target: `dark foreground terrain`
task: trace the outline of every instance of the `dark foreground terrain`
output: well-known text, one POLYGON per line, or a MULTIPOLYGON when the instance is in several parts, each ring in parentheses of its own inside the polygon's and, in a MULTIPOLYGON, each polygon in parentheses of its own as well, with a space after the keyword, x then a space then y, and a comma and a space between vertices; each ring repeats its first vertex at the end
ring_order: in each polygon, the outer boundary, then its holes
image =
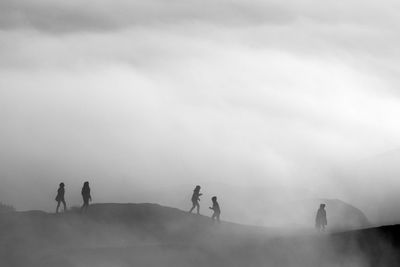
POLYGON ((184 267, 197 266, 243 267, 258 266, 334 267, 338 266, 359 267, 400 266, 400 226, 395 225, 333 234, 301 233, 282 233, 271 229, 233 224, 224 222, 220 224, 212 223, 209 218, 188 213, 175 209, 152 204, 97 204, 91 206, 87 214, 81 214, 73 211, 63 214, 50 214, 39 211, 5 213, 0 215, 0 266, 19 267, 88 267, 162 266, 184 267))

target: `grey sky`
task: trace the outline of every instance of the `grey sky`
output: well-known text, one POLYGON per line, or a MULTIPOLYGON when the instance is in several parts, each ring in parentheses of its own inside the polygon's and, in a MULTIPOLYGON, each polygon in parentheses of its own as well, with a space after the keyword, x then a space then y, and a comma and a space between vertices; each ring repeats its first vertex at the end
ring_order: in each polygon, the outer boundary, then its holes
POLYGON ((234 1, 84 1, 21 1, 1 0, 0 5, 0 134, 0 199, 21 208, 52 208, 52 194, 60 180, 64 180, 75 198, 72 204, 78 204, 80 184, 88 178, 96 188, 98 201, 159 201, 153 195, 144 193, 170 186, 218 183, 267 187, 281 186, 306 189, 318 196, 336 197, 359 203, 365 198, 373 199, 376 191, 399 186, 398 181, 378 182, 358 200, 351 174, 338 179, 335 174, 353 162, 400 146, 399 51, 399 4, 395 1, 234 1))

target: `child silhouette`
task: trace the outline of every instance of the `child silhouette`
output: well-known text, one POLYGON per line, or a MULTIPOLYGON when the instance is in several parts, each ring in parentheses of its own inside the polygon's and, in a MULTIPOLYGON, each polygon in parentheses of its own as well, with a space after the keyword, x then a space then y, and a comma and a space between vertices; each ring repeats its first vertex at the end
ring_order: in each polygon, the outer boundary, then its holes
POLYGON ((217 201, 217 197, 215 196, 213 196, 212 199, 213 206, 208 208, 214 211, 214 212, 211 217, 213 221, 214 221, 216 218, 219 223, 220 221, 220 215, 221 211, 219 205, 217 201))

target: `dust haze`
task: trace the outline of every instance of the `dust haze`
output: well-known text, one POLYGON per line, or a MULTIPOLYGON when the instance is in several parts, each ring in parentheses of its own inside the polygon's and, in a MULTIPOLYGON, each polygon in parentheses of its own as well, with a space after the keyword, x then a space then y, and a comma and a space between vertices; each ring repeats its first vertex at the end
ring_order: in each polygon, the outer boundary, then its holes
POLYGON ((55 266, 72 267, 95 266, 253 266, 302 267, 319 266, 378 267, 399 265, 399 224, 400 150, 399 46, 400 4, 395 1, 319 1, 171 0, 127 1, 0 0, 0 202, 11 206, 0 205, 0 265, 13 267, 32 266, 55 266), (314 230, 315 215, 320 203, 326 204, 328 225, 325 233, 314 230), (55 214, 57 186, 64 181, 68 212, 55 214), (89 181, 93 200, 85 214, 78 209, 82 204, 81 188, 84 181, 89 181), (201 215, 189 214, 193 187, 201 185, 201 215), (220 224, 210 221, 212 196, 217 196, 222 211, 220 224))
MULTIPOLYGON (((160 1, 68 1, 17 1, 1 0, 0 5, 0 135, 0 200, 21 210, 39 209, 53 212, 55 191, 59 182, 66 183, 66 199, 69 206, 81 205, 80 189, 84 181, 91 181, 94 202, 153 202, 184 209, 190 209, 190 195, 194 185, 201 184, 204 191, 204 208, 213 195, 218 195, 228 220, 265 226, 280 226, 289 216, 296 217, 296 203, 313 199, 337 199, 353 205, 362 210, 373 224, 399 221, 394 203, 398 202, 399 168, 395 163, 400 153, 391 153, 400 147, 398 76, 399 68, 398 3, 394 1, 375 2, 356 1, 338 2, 292 1, 160 1), (385 165, 374 164, 384 153, 385 165), (285 210, 277 215, 278 208, 285 210)), ((306 216, 313 216, 317 207, 312 206, 306 216)))

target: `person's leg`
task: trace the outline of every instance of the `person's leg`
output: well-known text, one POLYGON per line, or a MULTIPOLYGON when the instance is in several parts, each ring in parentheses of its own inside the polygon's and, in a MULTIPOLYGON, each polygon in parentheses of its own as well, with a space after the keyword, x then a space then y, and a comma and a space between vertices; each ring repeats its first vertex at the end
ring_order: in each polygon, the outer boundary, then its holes
POLYGON ((85 212, 87 211, 87 203, 85 202, 82 207, 82 211, 85 212))
POLYGON ((65 212, 67 210, 66 203, 64 199, 62 200, 64 211, 65 212))
POLYGON ((86 211, 86 207, 87 203, 86 199, 83 199, 83 203, 84 202, 81 208, 81 212, 82 212, 86 211))
POLYGON ((218 223, 220 223, 220 214, 219 212, 216 216, 218 223))
POLYGON ((56 212, 57 214, 59 212, 60 202, 61 201, 57 201, 57 205, 56 212))
POLYGON ((90 198, 86 199, 85 206, 85 210, 86 212, 89 206, 89 199, 90 198))
POLYGON ((200 214, 200 211, 199 213, 200 209, 200 206, 198 202, 196 203, 197 209, 197 214, 200 214))
POLYGON ((190 213, 193 211, 196 206, 196 204, 193 200, 192 202, 192 207, 189 212, 190 213))
POLYGON ((216 213, 214 212, 211 217, 211 218, 214 222, 216 215, 216 213))

